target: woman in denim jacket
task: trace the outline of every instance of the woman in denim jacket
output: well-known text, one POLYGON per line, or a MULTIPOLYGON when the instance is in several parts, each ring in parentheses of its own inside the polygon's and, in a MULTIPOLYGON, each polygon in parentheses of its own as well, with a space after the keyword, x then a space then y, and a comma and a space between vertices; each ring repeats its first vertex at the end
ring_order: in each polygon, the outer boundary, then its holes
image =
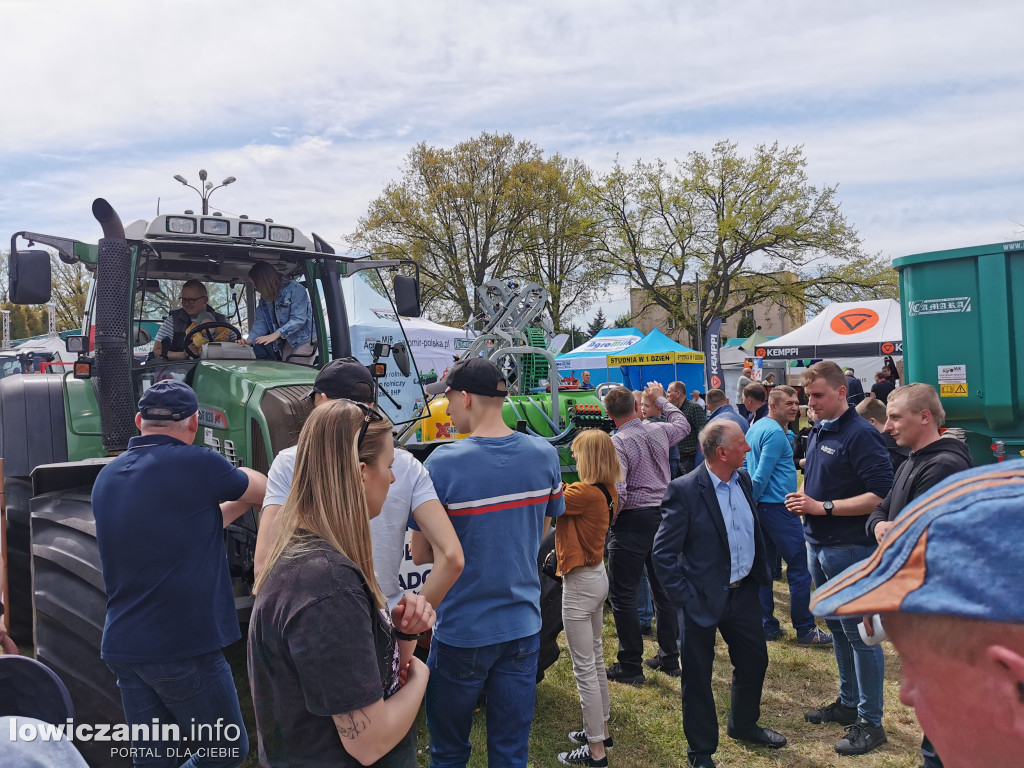
POLYGON ((258 358, 273 359, 302 364, 312 364, 315 353, 315 343, 312 318, 312 306, 305 288, 294 280, 283 278, 270 264, 258 262, 250 270, 248 275, 260 297, 256 309, 256 314, 249 336, 258 358))

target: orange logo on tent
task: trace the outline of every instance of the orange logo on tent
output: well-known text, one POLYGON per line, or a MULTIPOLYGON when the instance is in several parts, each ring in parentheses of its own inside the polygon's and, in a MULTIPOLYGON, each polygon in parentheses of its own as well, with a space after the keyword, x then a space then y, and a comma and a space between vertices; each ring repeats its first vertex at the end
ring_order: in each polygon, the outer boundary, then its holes
POLYGON ((844 312, 833 318, 830 324, 831 331, 843 335, 852 335, 864 332, 874 327, 879 321, 879 316, 875 311, 864 308, 855 308, 844 312))
POLYGON ((890 342, 886 342, 881 345, 881 350, 883 354, 891 355, 895 350, 895 345, 890 342))
POLYGON ((765 357, 768 351, 764 348, 757 348, 754 354, 758 357, 765 357))
POLYGON ((722 379, 718 375, 713 375, 710 379, 711 388, 716 389, 721 389, 723 385, 722 379))

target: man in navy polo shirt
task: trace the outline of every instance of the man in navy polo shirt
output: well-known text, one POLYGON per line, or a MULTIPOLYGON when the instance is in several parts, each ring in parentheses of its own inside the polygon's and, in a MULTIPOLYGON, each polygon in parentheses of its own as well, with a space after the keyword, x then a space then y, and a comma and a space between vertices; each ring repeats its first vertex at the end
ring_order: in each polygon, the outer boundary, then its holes
POLYGON ((181 381, 162 381, 149 388, 140 399, 136 423, 142 435, 130 439, 128 450, 109 463, 98 475, 92 494, 98 544, 107 596, 107 612, 100 653, 117 678, 128 725, 177 724, 181 736, 190 740, 183 745, 156 737, 166 735, 163 728, 149 740, 132 741, 135 765, 176 766, 188 755, 186 766, 238 766, 248 754, 248 742, 231 671, 220 649, 240 638, 222 529, 252 507, 261 507, 267 478, 253 470, 235 468, 220 454, 192 443, 198 430, 198 405, 194 391, 181 381))
MULTIPOLYGON (((810 366, 801 378, 810 404, 820 419, 809 434, 803 490, 787 495, 785 504, 791 513, 803 516, 809 568, 816 589, 855 563, 870 557, 877 544, 865 531, 866 520, 893 486, 893 470, 881 435, 847 403, 846 375, 834 362, 823 361, 810 366)), ((880 646, 867 646, 858 634, 858 619, 827 620, 833 636, 833 647, 839 671, 840 695, 837 701, 804 714, 811 723, 835 722, 848 727, 846 736, 836 743, 836 752, 846 755, 865 754, 888 741, 882 725, 884 657, 880 646)))

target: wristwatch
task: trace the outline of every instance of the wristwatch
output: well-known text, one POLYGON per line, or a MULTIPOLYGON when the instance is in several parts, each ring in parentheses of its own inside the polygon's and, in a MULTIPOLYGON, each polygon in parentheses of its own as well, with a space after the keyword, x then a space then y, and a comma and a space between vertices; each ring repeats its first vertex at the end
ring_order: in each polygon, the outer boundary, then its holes
POLYGON ((833 516, 834 504, 832 501, 824 501, 823 504, 823 508, 826 516, 833 516))

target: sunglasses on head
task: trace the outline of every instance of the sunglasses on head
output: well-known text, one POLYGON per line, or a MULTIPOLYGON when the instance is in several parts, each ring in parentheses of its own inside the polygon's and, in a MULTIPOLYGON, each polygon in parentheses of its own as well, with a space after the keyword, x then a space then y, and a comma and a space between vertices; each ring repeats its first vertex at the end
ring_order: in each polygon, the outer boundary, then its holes
POLYGON ((363 422, 357 440, 357 450, 360 449, 370 424, 375 421, 379 422, 384 420, 384 417, 372 407, 364 403, 346 398, 337 398, 338 400, 352 404, 358 407, 363 413, 363 422))

